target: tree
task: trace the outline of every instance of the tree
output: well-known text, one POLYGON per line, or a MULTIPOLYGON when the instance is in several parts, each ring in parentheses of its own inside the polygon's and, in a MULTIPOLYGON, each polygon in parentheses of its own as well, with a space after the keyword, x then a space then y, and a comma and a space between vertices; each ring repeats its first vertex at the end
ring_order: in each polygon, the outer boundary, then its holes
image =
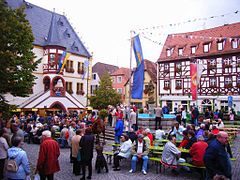
POLYGON ((114 105, 114 106, 120 103, 121 102, 121 98, 120 94, 119 94, 113 89, 112 85, 112 81, 110 75, 107 73, 105 73, 102 77, 101 79, 99 88, 96 90, 94 92, 95 95, 90 97, 90 105, 94 108, 99 109, 103 109, 107 108, 108 105, 114 105))
MULTIPOLYGON (((4 112, 1 106, 7 102, 4 98, 4 94, 9 93, 15 96, 20 96, 24 97, 28 95, 31 91, 34 81, 35 77, 32 73, 36 68, 39 60, 34 62, 33 43, 34 39, 30 24, 26 19, 26 15, 24 13, 24 6, 16 9, 12 9, 7 6, 4 0, 0 0, 0 32, 1 36, 0 41, 0 75, 1 79, 0 86, 0 99, 1 107, 0 111, 4 112)), ((5 108, 9 110, 9 107, 5 108)))

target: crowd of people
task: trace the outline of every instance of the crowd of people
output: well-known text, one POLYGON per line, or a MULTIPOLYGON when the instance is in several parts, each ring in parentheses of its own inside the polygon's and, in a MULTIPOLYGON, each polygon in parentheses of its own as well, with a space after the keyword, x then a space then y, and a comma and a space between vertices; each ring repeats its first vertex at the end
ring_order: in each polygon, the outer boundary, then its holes
MULTIPOLYGON (((220 112, 213 114, 206 110, 203 121, 198 120, 199 113, 197 107, 193 107, 191 113, 193 123, 187 124, 186 119, 186 110, 182 107, 178 107, 175 112, 176 116, 176 122, 169 130, 162 130, 161 121, 164 113, 169 113, 167 106, 155 108, 155 131, 148 128, 138 127, 137 120, 137 109, 134 105, 129 108, 121 106, 116 107, 108 106, 108 121, 106 125, 114 127, 115 135, 115 143, 120 144, 119 148, 115 149, 114 154, 114 171, 120 171, 120 160, 126 158, 131 158, 131 166, 130 173, 136 172, 136 164, 140 159, 142 162, 142 173, 146 176, 148 169, 149 147, 156 145, 163 139, 169 140, 164 146, 162 154, 162 161, 167 164, 176 165, 181 162, 188 162, 198 166, 206 166, 207 174, 207 178, 210 179, 220 175, 226 178, 231 178, 231 164, 229 159, 232 155, 227 133, 219 130, 224 127, 220 112), (179 148, 190 149, 189 154, 184 154, 180 152, 179 148)), ((39 174, 41 179, 54 179, 54 173, 60 171, 60 167, 58 161, 60 154, 59 148, 69 147, 70 151, 70 155, 69 159, 73 166, 73 173, 75 176, 82 174, 82 180, 86 178, 91 179, 92 175, 92 163, 94 148, 95 137, 92 131, 92 126, 99 117, 93 112, 84 111, 79 113, 75 112, 71 114, 50 114, 44 118, 36 114, 20 115, 21 116, 14 115, 7 123, 1 122, 0 137, 0 178, 6 177, 10 179, 24 179, 30 175, 30 169, 28 159, 25 151, 21 148, 23 142, 40 144, 37 166, 35 172, 39 174), (19 168, 17 172, 4 172, 4 162, 10 158, 16 159, 19 168), (88 167, 88 176, 86 177, 86 167, 88 167)), ((173 174, 179 174, 182 169, 189 171, 189 168, 178 168, 173 170, 173 174)), ((96 150, 101 156, 102 150, 101 145, 97 142, 96 150)), ((106 172, 108 172, 107 164, 106 166, 106 172)), ((147 107, 144 111, 147 112, 147 107)))

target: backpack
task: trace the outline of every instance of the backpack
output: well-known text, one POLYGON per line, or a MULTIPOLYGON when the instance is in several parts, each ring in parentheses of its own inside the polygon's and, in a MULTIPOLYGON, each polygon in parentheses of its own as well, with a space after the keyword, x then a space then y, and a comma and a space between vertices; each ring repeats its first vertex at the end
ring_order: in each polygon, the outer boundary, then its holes
POLYGON ((6 170, 10 172, 17 172, 19 167, 18 166, 18 165, 15 160, 15 159, 10 158, 10 159, 7 160, 6 166, 6 170))

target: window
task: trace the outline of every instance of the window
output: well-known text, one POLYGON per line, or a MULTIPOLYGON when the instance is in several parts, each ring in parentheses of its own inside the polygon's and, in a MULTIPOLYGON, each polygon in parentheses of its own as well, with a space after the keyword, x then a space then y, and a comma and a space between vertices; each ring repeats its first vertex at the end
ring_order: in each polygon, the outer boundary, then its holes
POLYGON ((83 87, 83 83, 77 83, 77 94, 80 95, 84 95, 83 87))
POLYGON ((183 56, 183 48, 179 48, 178 50, 178 54, 179 56, 183 56))
POLYGON ((166 63, 164 65, 164 71, 169 71, 169 65, 170 64, 166 63))
POLYGON ((216 87, 217 85, 216 77, 210 77, 209 82, 209 86, 212 87, 216 87))
POLYGON ((49 57, 49 62, 50 64, 54 64, 56 59, 56 54, 50 54, 49 57))
POLYGON ((230 59, 232 58, 225 58, 223 61, 224 67, 226 68, 231 67, 232 60, 230 59))
POLYGON ((97 76, 94 72, 93 76, 93 80, 96 80, 97 76))
POLYGON ((182 80, 176 80, 176 89, 182 89, 182 80))
POLYGON ((122 94, 122 88, 118 88, 117 91, 118 94, 122 94))
POLYGON ((225 81, 225 87, 232 87, 232 77, 225 77, 224 83, 225 81))
POLYGON ((176 72, 180 72, 181 70, 181 66, 182 68, 181 62, 176 62, 178 63, 175 63, 176 72))
POLYGON ((237 85, 240 85, 240 76, 238 76, 237 79, 237 85))
POLYGON ((72 82, 66 82, 66 91, 71 94, 73 93, 72 86, 72 82))
POLYGON ((217 42, 217 47, 219 51, 222 51, 223 49, 223 41, 219 41, 221 42, 217 42))
POLYGON ((191 54, 195 54, 196 52, 196 46, 192 46, 191 49, 191 54))
POLYGON ((232 47, 233 49, 237 49, 238 47, 238 41, 239 40, 235 39, 231 41, 232 47))
POLYGON ((117 83, 121 83, 122 82, 122 78, 123 77, 119 76, 117 78, 117 83))
POLYGON ((91 85, 91 94, 94 94, 94 91, 98 89, 98 85, 91 85))
POLYGON ((84 74, 84 63, 80 62, 78 62, 78 73, 80 74, 84 74))
POLYGON ((204 46, 203 49, 204 54, 205 53, 209 52, 210 43, 209 45, 209 43, 207 44, 202 45, 204 46))
POLYGON ((170 57, 171 55, 171 49, 167 49, 167 57, 170 57))
POLYGON ((216 68, 216 59, 210 59, 209 62, 209 69, 213 69, 216 68))
POLYGON ((170 89, 170 81, 169 80, 165 80, 164 83, 164 89, 166 90, 170 89))
POLYGON ((66 72, 73 73, 74 72, 73 65, 73 61, 69 60, 67 60, 65 68, 66 70, 66 72))

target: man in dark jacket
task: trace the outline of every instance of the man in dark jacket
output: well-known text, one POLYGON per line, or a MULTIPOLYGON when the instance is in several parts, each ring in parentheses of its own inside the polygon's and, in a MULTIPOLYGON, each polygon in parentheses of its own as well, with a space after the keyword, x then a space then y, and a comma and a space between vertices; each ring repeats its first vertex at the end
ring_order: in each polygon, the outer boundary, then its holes
POLYGON ((82 176, 81 180, 85 180, 86 168, 87 165, 88 167, 88 174, 87 179, 91 179, 92 173, 92 160, 93 156, 94 140, 94 135, 92 134, 92 130, 91 128, 87 128, 85 131, 85 135, 81 138, 79 145, 81 149, 81 153, 82 169, 83 176, 82 176))
POLYGON ((207 179, 211 179, 216 175, 223 175, 228 178, 231 179, 231 165, 229 157, 225 147, 228 143, 228 134, 225 132, 220 131, 217 135, 217 138, 211 142, 206 150, 204 157, 204 161, 206 168, 207 175, 207 179))

